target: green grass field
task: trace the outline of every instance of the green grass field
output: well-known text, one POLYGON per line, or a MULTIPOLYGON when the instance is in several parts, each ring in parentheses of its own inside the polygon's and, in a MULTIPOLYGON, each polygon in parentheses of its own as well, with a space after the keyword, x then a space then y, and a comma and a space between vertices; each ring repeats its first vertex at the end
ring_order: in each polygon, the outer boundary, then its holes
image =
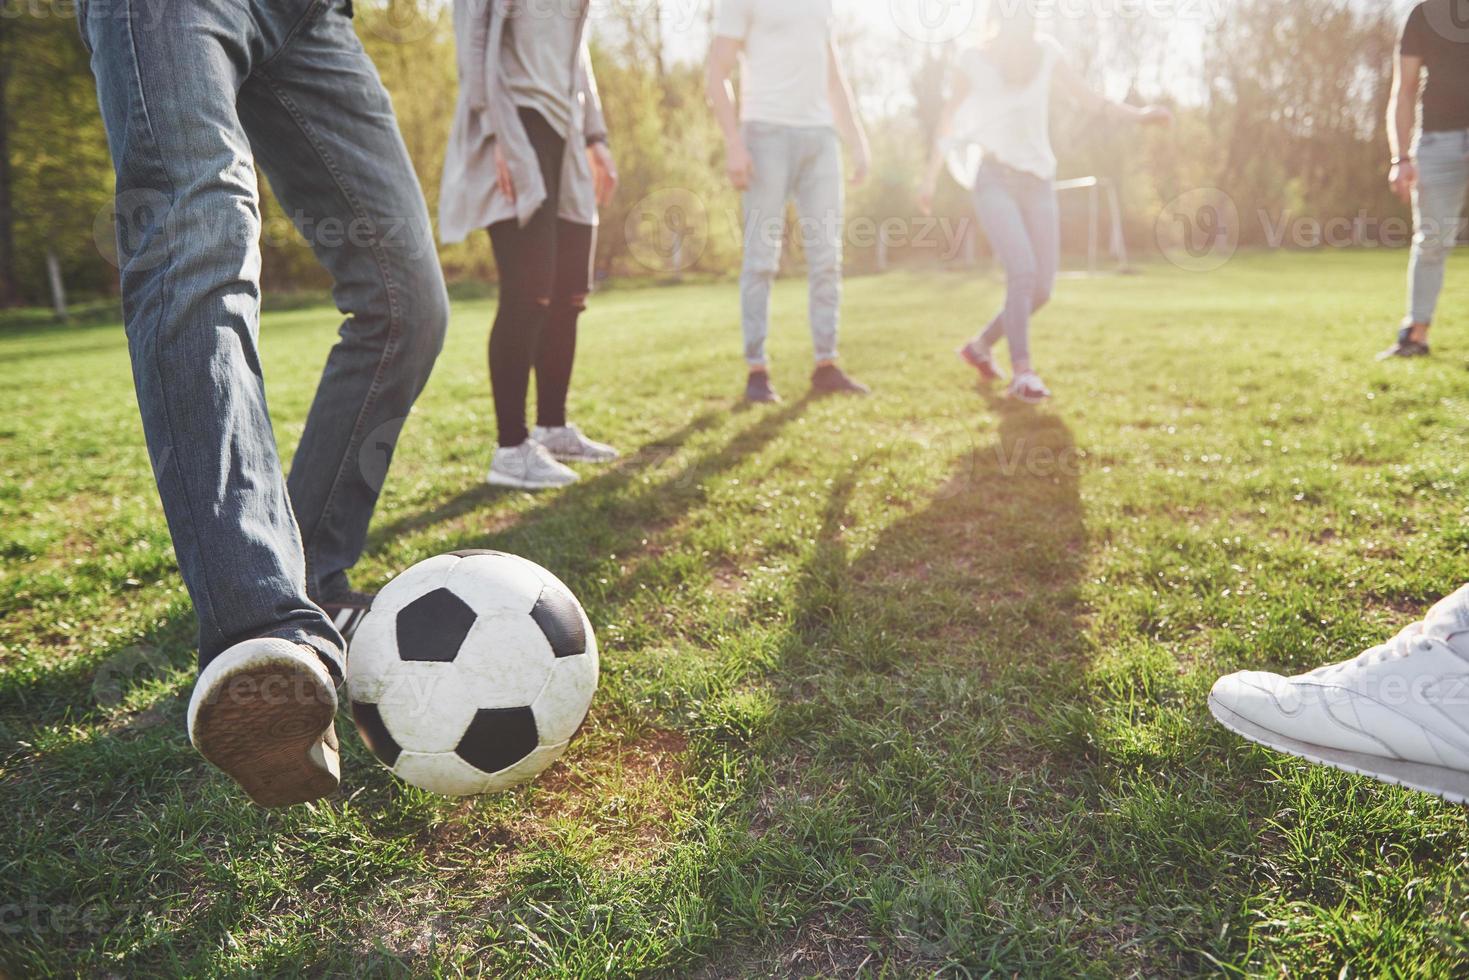
MULTIPOLYGON (((774 350, 786 404, 743 411, 733 284, 607 291, 585 320, 572 415, 591 433, 625 448, 626 460, 557 495, 494 492, 481 484, 493 437, 483 354, 491 303, 459 304, 439 370, 407 431, 357 583, 372 588, 421 557, 462 547, 495 547, 530 556, 565 578, 586 604, 603 644, 603 683, 580 742, 541 780, 509 794, 465 801, 437 799, 399 784, 373 761, 343 715, 344 785, 329 801, 280 813, 257 810, 189 748, 183 719, 193 673, 192 621, 149 475, 119 326, 0 329, 0 552, 1 960, 14 975, 309 974, 767 977, 865 975, 1437 974, 1463 973, 1469 952, 1469 831, 1461 808, 1254 749, 1212 724, 1204 694, 1219 673, 1245 666, 1301 670, 1379 642, 1469 576, 1469 355, 1466 278, 1451 276, 1434 359, 1375 364, 1400 311, 1404 253, 1245 255, 1209 275, 1153 265, 1136 277, 1065 281, 1036 326, 1036 350, 1055 402, 1032 410, 983 394, 950 351, 1000 299, 998 280, 937 272, 850 280, 843 337, 848 367, 876 388, 869 400, 802 400, 809 353, 801 283, 780 284, 774 350)), ((329 308, 268 314, 262 342, 280 442, 293 447, 334 327, 329 308)))

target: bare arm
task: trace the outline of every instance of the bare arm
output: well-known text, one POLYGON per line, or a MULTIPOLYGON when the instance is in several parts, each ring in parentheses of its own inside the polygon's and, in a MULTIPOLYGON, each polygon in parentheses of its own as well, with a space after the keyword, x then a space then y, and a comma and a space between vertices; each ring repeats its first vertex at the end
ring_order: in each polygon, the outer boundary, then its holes
POLYGON ((1409 154, 1415 122, 1423 61, 1421 57, 1399 54, 1395 66, 1394 78, 1387 113, 1387 125, 1389 145, 1393 160, 1389 175, 1389 181, 1398 197, 1407 203, 1417 180, 1416 163, 1409 154))
POLYGON ((838 130, 853 160, 852 182, 857 185, 865 181, 870 164, 870 145, 855 104, 855 98, 843 68, 835 42, 828 39, 828 93, 838 130))
POLYGON ((1158 106, 1137 107, 1108 99, 1090 87, 1075 68, 1065 61, 1058 59, 1054 71, 1055 82, 1062 92, 1086 110, 1116 119, 1138 123, 1168 125, 1172 123, 1172 114, 1168 109, 1158 106))
POLYGON ((716 36, 712 44, 706 67, 706 97, 725 139, 727 158, 727 173, 736 189, 743 190, 748 187, 753 171, 753 163, 745 146, 741 132, 731 79, 732 74, 742 48, 742 42, 735 38, 716 36))
POLYGON ((599 92, 587 47, 583 45, 579 56, 578 71, 578 86, 585 108, 583 133, 586 143, 586 150, 593 175, 596 201, 599 206, 604 206, 611 202, 619 181, 615 160, 608 144, 607 129, 599 92))
POLYGON ((952 133, 954 117, 969 95, 969 83, 967 77, 960 73, 955 73, 953 90, 942 108, 925 174, 919 190, 919 202, 921 210, 926 214, 930 212, 939 174, 943 167, 947 142, 952 133))

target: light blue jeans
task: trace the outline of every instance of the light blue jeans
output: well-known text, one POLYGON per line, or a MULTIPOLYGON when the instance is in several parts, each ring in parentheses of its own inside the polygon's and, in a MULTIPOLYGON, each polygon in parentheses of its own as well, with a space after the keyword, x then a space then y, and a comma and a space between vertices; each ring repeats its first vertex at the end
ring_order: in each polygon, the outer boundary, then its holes
POLYGON ((445 334, 447 300, 423 197, 384 87, 353 30, 349 0, 192 0, 163 7, 140 0, 82 0, 78 13, 91 61, 117 179, 118 247, 125 324, 144 432, 181 572, 198 613, 200 666, 244 638, 276 636, 313 646, 340 673, 343 640, 316 603, 347 587, 346 572, 362 552, 371 515, 402 423, 426 381, 445 334), (298 446, 289 482, 283 476, 267 408, 258 349, 261 253, 257 161, 282 204, 333 278, 335 303, 345 313, 298 446))
POLYGON ((779 267, 787 204, 794 198, 798 214, 800 234, 808 265, 810 329, 817 361, 836 358, 842 279, 844 180, 840 144, 836 131, 829 127, 795 127, 749 121, 744 126, 744 140, 754 162, 753 179, 743 196, 744 252, 741 279, 742 322, 745 360, 752 367, 766 366, 770 292, 779 267))
POLYGON ((1458 238, 1464 223, 1462 214, 1469 185, 1469 130, 1422 132, 1416 150, 1419 179, 1413 198, 1415 231, 1409 267, 1409 321, 1431 324, 1445 276, 1446 261, 1458 238))
POLYGON ((987 160, 981 167, 972 192, 974 209, 995 254, 1006 271, 1007 286, 1004 306, 972 343, 988 351, 1002 336, 1007 339, 1011 364, 1029 361, 1029 329, 1031 315, 1045 305, 1051 295, 1059 262, 1059 211, 1053 182, 987 160))

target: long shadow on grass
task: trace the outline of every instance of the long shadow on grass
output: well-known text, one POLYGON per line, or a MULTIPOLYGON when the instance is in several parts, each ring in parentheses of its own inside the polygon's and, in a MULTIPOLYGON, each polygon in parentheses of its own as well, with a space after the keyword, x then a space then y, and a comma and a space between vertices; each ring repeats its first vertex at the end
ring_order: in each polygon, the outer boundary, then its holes
MULTIPOLYGON (((248 894, 231 871, 272 855, 286 842, 298 846, 294 828, 312 823, 299 813, 272 814, 249 807, 194 755, 181 728, 187 691, 168 683, 171 673, 191 665, 190 614, 169 619, 135 643, 18 681, 0 690, 0 709, 25 735, 66 718, 91 729, 87 736, 30 758, 16 758, 0 746, 0 789, 9 797, 12 820, 29 830, 12 836, 0 850, 0 867, 8 868, 23 900, 40 908, 84 909, 104 927, 50 934, 45 929, 18 939, 18 963, 56 963, 69 957, 92 955, 131 936, 131 965, 190 962, 220 947, 241 919, 254 914, 248 894), (199 891, 199 897, 169 911, 169 928, 143 939, 129 909, 148 915, 150 896, 156 888, 199 891), (104 693, 111 704, 126 700, 138 710, 115 727, 106 726, 107 707, 96 699, 98 661, 121 668, 105 678, 104 693), (87 856, 87 876, 72 871, 73 856, 53 847, 59 834, 87 856), (157 837, 155 826, 193 827, 184 841, 157 837), (229 868, 204 857, 228 839, 229 868), (111 846, 129 871, 110 872, 103 847, 111 846), (100 874, 110 883, 105 894, 78 882, 100 874), (138 698, 149 683, 160 687, 156 698, 138 698), (213 809, 212 817, 198 818, 199 805, 213 809), (45 815, 58 806, 62 814, 48 822, 45 815), (139 653, 115 660, 130 648, 139 653)), ((703 483, 762 448, 807 407, 805 399, 761 415, 722 446, 705 450, 661 479, 638 480, 674 456, 690 436, 713 425, 713 415, 702 416, 621 466, 569 489, 500 531, 468 535, 456 547, 494 545, 527 554, 557 569, 579 593, 591 587, 580 572, 612 545, 625 549, 672 525, 703 499, 703 483)), ((493 495, 475 490, 379 531, 378 538, 420 530, 475 510, 493 495)), ((354 763, 351 787, 378 798, 391 778, 374 770, 352 735, 342 731, 354 763)), ((414 837, 421 825, 377 826, 375 832, 395 837, 414 837)), ((322 960, 336 962, 341 951, 322 949, 322 960)), ((384 868, 384 878, 404 872, 384 868)))
MULTIPOLYGON (((651 479, 646 474, 671 459, 689 436, 712 425, 712 415, 701 416, 671 438, 648 448, 623 465, 567 488, 510 524, 490 531, 474 530, 451 540, 455 548, 495 547, 526 556, 552 569, 583 597, 599 594, 590 578, 596 566, 611 549, 624 558, 645 550, 705 499, 707 482, 764 448, 791 422, 805 411, 810 401, 804 398, 761 415, 724 444, 703 450, 666 475, 651 479)), ((475 489, 417 518, 395 525, 394 529, 422 529, 472 510, 495 494, 475 489)))
MULTIPOLYGON (((546 499, 561 507, 575 507, 578 498, 603 493, 629 483, 648 470, 656 467, 678 452, 690 438, 713 427, 718 416, 712 412, 703 412, 679 429, 609 467, 561 492, 561 497, 553 495, 546 499), (565 495, 571 497, 569 503, 564 500, 565 495)), ((408 534, 415 533, 457 519, 513 492, 479 483, 427 509, 374 528, 369 541, 369 551, 408 534)))
POLYGON ((1059 417, 999 402, 996 443, 957 453, 947 480, 854 559, 843 539, 863 461, 834 482, 812 556, 799 576, 793 617, 770 682, 776 700, 752 744, 758 770, 746 808, 753 830, 749 862, 731 862, 714 888, 736 921, 799 923, 781 931, 754 930, 762 950, 726 974, 851 973, 864 961, 874 970, 1084 969, 1035 897, 1060 886, 1063 864, 1076 845, 1048 831, 1030 806, 1049 795, 1046 768, 1055 762, 1030 732, 1058 691, 1074 688, 1086 665, 1085 610, 1079 594, 1088 548, 1073 435, 1059 417), (1017 932, 1029 934, 1025 945, 1057 948, 1046 964, 1006 957, 1017 932), (997 918, 994 902, 1015 899, 997 918))

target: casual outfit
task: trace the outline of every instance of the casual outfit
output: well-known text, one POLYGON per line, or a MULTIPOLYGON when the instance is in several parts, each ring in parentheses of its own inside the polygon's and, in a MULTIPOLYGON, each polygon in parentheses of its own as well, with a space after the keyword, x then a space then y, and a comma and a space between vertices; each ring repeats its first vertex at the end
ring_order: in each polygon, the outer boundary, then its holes
MULTIPOLYGON (((1031 80, 1017 86, 1009 84, 982 51, 973 48, 962 54, 959 67, 968 84, 968 96, 956 115, 946 158, 951 173, 960 184, 972 189, 973 209, 1006 273, 1007 289, 1004 306, 983 331, 961 350, 961 356, 975 366, 991 361, 991 349, 1000 338, 1006 338, 1012 363, 1029 360, 1030 317, 1050 299, 1059 263, 1059 213, 1054 183, 1057 163, 1049 139, 1049 106, 1052 75, 1061 50, 1054 38, 1039 36, 1040 55, 1031 80)), ((1045 391, 1033 374, 1027 379, 1017 377, 1011 388, 1018 396, 1045 391)), ((984 375, 999 373, 991 365, 984 375)))
POLYGON ((523 225, 513 218, 488 227, 500 280, 499 306, 489 342, 490 371, 501 446, 517 446, 527 438, 526 403, 532 366, 536 372, 539 425, 565 426, 565 405, 575 351, 577 322, 589 290, 594 227, 557 218, 558 188, 551 180, 561 169, 567 144, 535 109, 520 109, 518 118, 529 136, 551 190, 544 205, 523 225))
MULTIPOLYGON (((584 40, 588 5, 584 2, 545 9, 519 6, 508 9, 490 0, 460 0, 454 5, 462 87, 445 169, 440 228, 445 241, 462 240, 473 228, 488 227, 500 280, 499 304, 489 343, 490 374, 497 419, 499 448, 489 478, 492 483, 523 488, 573 483, 576 474, 529 446, 526 404, 532 367, 536 373, 538 430, 556 433, 567 443, 566 400, 574 361, 578 320, 589 294, 597 218, 594 181, 584 147, 605 138, 605 127, 584 40), (516 193, 513 202, 500 192, 493 151, 497 142, 504 153, 516 193)), ((586 450, 569 458, 609 458, 586 450)))
POLYGON ((1214 718, 1233 732, 1284 753, 1434 794, 1452 802, 1469 803, 1469 589, 1468 585, 1435 605, 1422 622, 1412 624, 1391 640, 1349 660, 1292 677, 1257 671, 1238 672, 1219 679, 1208 697, 1214 718))
POLYGON ((358 558, 396 439, 442 345, 449 310, 424 200, 384 87, 352 28, 350 0, 285 0, 272 4, 185 4, 154 25, 134 0, 104 6, 83 1, 77 9, 116 173, 119 263, 125 323, 144 433, 182 576, 198 613, 200 673, 188 711, 192 744, 263 806, 283 806, 321 797, 339 785, 335 687, 343 675, 344 638, 322 603, 356 600, 345 574, 358 558), (260 221, 256 163, 333 278, 335 303, 346 314, 309 413, 288 480, 283 478, 267 407, 257 343, 260 307, 260 221), (348 235, 315 234, 331 226, 353 229, 348 235))
POLYGON ((200 667, 241 642, 270 637, 310 646, 340 678, 344 640, 317 602, 348 591, 346 572, 360 556, 385 469, 398 435, 442 345, 448 304, 422 194, 384 87, 352 28, 349 0, 286 0, 273 4, 184 4, 159 24, 144 24, 144 9, 126 0, 120 5, 79 5, 116 173, 122 302, 143 427, 180 568, 199 618, 200 667), (283 478, 266 402, 257 343, 260 303, 259 194, 254 170, 257 163, 333 278, 336 304, 346 313, 299 443, 289 479, 283 478), (313 229, 335 222, 368 234, 316 237, 313 229))
POLYGON ((1422 93, 1422 128, 1414 151, 1419 177, 1413 196, 1415 231, 1409 269, 1408 322, 1431 323, 1444 280, 1446 262, 1463 228, 1463 211, 1469 187, 1469 35, 1460 27, 1454 29, 1455 5, 1463 6, 1462 0, 1428 0, 1414 8, 1406 22, 1400 45, 1401 54, 1422 59, 1428 74, 1422 93))
POLYGON ((743 43, 740 108, 744 142, 753 160, 754 176, 743 195, 744 249, 741 277, 742 323, 745 361, 753 368, 766 367, 770 292, 780 264, 787 203, 795 199, 801 237, 809 268, 809 318, 815 357, 819 362, 836 359, 841 294, 844 185, 841 149, 828 94, 829 63, 833 13, 831 0, 723 0, 719 7, 714 33, 743 43))

